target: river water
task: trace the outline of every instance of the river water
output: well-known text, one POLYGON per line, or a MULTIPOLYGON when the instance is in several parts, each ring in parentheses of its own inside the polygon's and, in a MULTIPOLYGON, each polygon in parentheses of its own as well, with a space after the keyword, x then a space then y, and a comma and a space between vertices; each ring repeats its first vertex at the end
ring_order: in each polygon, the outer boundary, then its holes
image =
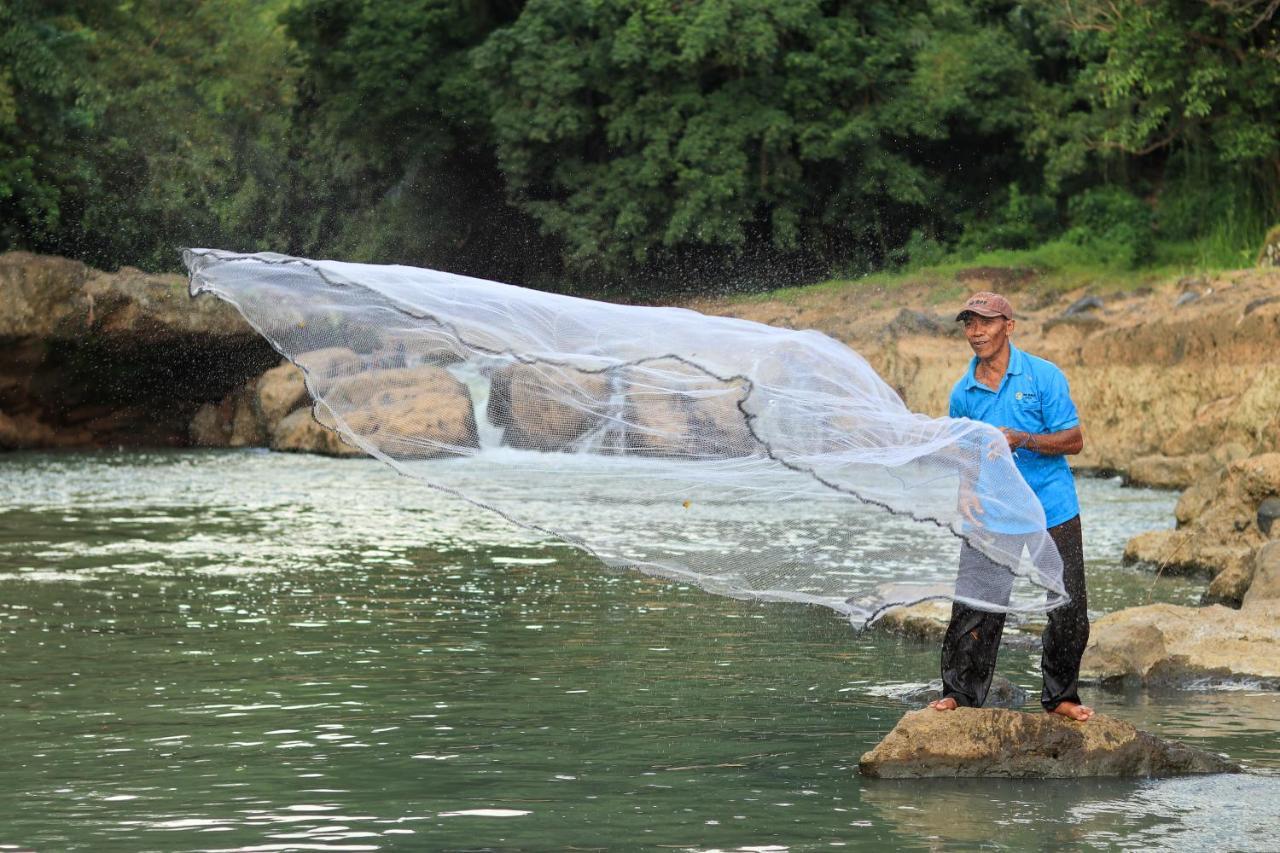
MULTIPOLYGON (((254 451, 9 455, 0 466, 0 850, 475 850, 636 849, 714 850, 1130 848, 1274 850, 1280 847, 1280 694, 1256 690, 1085 692, 1085 701, 1154 732, 1226 754, 1249 768, 1249 774, 1168 780, 897 782, 859 778, 856 762, 907 710, 892 690, 936 677, 938 649, 872 632, 857 634, 838 615, 816 607, 734 601, 671 582, 605 570, 595 561, 405 478, 370 460, 337 460, 254 451)), ((1150 600, 1195 603, 1203 582, 1153 577, 1117 561, 1128 536, 1170 523, 1175 495, 1120 488, 1115 481, 1081 480, 1091 601, 1095 614, 1150 600)), ((1030 651, 1002 651, 1000 671, 1021 685, 1038 690, 1038 660, 1030 651)))

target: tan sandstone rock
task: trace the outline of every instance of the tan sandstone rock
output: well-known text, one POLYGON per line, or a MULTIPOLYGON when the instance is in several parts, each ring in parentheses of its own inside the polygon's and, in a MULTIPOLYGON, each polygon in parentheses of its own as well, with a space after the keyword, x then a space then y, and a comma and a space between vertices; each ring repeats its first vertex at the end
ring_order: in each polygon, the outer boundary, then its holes
POLYGON ((1131 461, 1126 469, 1125 480, 1126 485, 1170 489, 1184 489, 1207 476, 1216 473, 1231 462, 1249 456, 1245 447, 1237 443, 1228 443, 1209 452, 1191 453, 1180 456, 1168 456, 1161 454, 1142 456, 1131 461))
POLYGON ((566 450, 601 425, 608 408, 612 394, 610 377, 601 373, 589 373, 569 367, 541 364, 512 364, 500 369, 492 377, 486 416, 493 425, 503 429, 503 441, 507 446, 552 452, 566 450))
POLYGON ((1268 453, 1237 460, 1197 481, 1181 496, 1175 511, 1178 529, 1148 532, 1133 538, 1125 547, 1124 562, 1143 562, 1172 572, 1205 574, 1213 578, 1205 595, 1205 601, 1239 606, 1252 580, 1254 568, 1254 552, 1267 540, 1257 526, 1258 505, 1268 497, 1280 494, 1280 453, 1268 453))
POLYGON ((311 409, 305 408, 297 410, 286 416, 277 424, 271 436, 270 443, 271 449, 285 452, 303 452, 342 457, 357 456, 365 456, 364 450, 344 442, 336 429, 323 426, 316 421, 311 409))
POLYGON ((1074 778, 1108 776, 1160 776, 1197 773, 1239 772, 1239 767, 1214 754, 1155 737, 1120 720, 1100 714, 1081 724, 1057 715, 1009 710, 960 708, 946 713, 927 709, 907 713, 876 747, 862 756, 858 767, 863 775, 882 778, 971 777, 1030 778, 1074 778))
POLYGON ((1125 609, 1102 617, 1091 626, 1091 636, 1082 661, 1082 676, 1101 681, 1133 679, 1144 682, 1181 682, 1205 679, 1241 679, 1280 683, 1280 599, 1259 600, 1241 611, 1217 605, 1199 608, 1160 604, 1125 609))
POLYGON ((395 459, 426 459, 457 455, 478 447, 478 434, 471 397, 465 385, 442 367, 422 367, 367 371, 331 386, 326 396, 331 410, 343 419, 354 435, 366 439, 381 452, 395 459))
POLYGON ((309 398, 302 372, 291 363, 286 362, 263 373, 256 382, 254 393, 255 409, 269 432, 288 414, 308 404, 309 398))
POLYGON ((680 362, 667 360, 647 364, 629 372, 626 393, 626 415, 629 426, 626 442, 628 452, 640 455, 676 457, 734 457, 750 454, 757 445, 748 428, 745 414, 737 406, 748 392, 742 384, 723 382, 680 362))
POLYGON ((1280 540, 1273 540, 1263 545, 1255 554, 1252 581, 1243 600, 1243 607, 1247 609, 1269 602, 1280 601, 1280 540))

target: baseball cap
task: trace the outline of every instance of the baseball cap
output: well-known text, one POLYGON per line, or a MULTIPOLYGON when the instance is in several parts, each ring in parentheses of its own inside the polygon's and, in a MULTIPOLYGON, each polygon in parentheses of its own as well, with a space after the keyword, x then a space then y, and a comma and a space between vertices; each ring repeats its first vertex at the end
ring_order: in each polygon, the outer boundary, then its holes
POLYGON ((957 315, 956 320, 960 320, 965 313, 972 313, 986 317, 1003 316, 1008 319, 1014 319, 1012 306, 1006 298, 996 293, 983 291, 976 293, 969 297, 961 310, 957 315))

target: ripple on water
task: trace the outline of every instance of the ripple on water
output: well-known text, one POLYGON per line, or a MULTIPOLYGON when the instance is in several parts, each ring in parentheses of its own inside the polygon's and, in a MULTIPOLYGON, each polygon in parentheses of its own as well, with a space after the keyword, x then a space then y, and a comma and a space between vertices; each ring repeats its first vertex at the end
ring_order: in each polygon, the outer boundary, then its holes
MULTIPOLYGON (((823 610, 718 599, 685 586, 603 571, 590 560, 390 474, 375 463, 255 453, 12 454, 0 461, 0 814, 11 815, 3 837, 34 849, 408 850, 489 846, 534 849, 600 846, 602 834, 628 846, 704 850, 815 850, 839 845, 872 849, 980 845, 1247 848, 1280 820, 1280 778, 1265 775, 1132 782, 878 784, 856 777, 856 758, 894 724, 903 708, 880 688, 935 677, 937 649, 889 637, 856 634, 823 610)), ((1269 774, 1280 770, 1278 693, 1243 689, 1234 691, 1090 693, 1090 701, 1151 731, 1223 752, 1269 774)), ((1169 522, 1174 496, 1082 480, 1092 605, 1190 599, 1197 585, 1119 566, 1118 549, 1130 534, 1169 522)), ((1029 651, 1005 651, 1000 670, 1025 688, 1037 688, 1038 661, 1029 651)), ((850 572, 893 545, 889 534, 866 543, 867 555, 836 554, 850 572)), ((723 529, 709 525, 706 541, 733 548, 723 529)))

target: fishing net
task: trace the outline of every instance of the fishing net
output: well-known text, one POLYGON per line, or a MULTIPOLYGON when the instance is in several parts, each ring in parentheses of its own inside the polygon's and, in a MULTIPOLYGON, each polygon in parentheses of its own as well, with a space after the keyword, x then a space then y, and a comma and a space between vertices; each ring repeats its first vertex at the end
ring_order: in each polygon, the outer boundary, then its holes
POLYGON ((184 252, 192 295, 211 293, 233 305, 275 348, 303 370, 317 421, 397 471, 592 554, 609 567, 633 569, 734 597, 823 604, 865 625, 891 606, 951 598, 994 612, 1038 612, 1064 603, 1060 558, 1046 531, 1042 507, 1017 470, 1003 436, 988 424, 914 414, 858 353, 820 332, 783 329, 676 308, 616 305, 542 292, 430 270, 195 249, 184 252))

